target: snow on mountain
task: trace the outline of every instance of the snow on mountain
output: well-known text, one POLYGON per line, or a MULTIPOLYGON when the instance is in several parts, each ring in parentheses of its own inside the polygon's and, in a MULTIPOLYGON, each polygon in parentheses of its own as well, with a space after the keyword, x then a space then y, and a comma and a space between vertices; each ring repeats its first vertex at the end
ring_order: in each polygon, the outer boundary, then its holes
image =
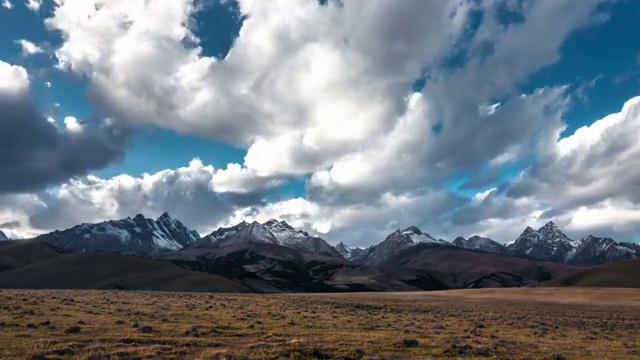
POLYGON ((610 238, 600 237, 590 235, 580 240, 574 255, 570 260, 572 263, 584 265, 594 265, 615 262, 640 257, 640 245, 631 243, 619 243, 610 238))
POLYGON ((366 250, 358 247, 353 248, 349 247, 342 242, 340 242, 335 248, 340 254, 344 258, 348 260, 356 261, 357 262, 361 260, 366 254, 366 250))
POLYGON ((603 264, 640 257, 640 244, 617 242, 611 238, 597 237, 590 235, 578 241, 574 241, 565 235, 553 222, 549 222, 537 231, 529 227, 524 232, 514 243, 507 246, 508 249, 516 253, 524 254, 539 260, 549 260, 581 265, 592 265, 603 264))
POLYGON ((94 224, 84 224, 62 231, 56 231, 37 238, 59 247, 79 252, 92 251, 109 251, 125 253, 150 253, 155 251, 170 250, 174 251, 194 242, 200 237, 198 233, 188 229, 179 221, 170 217, 169 213, 165 213, 155 220, 146 218, 141 214, 121 220, 110 221, 94 224))
POLYGON ((1 230, 0 231, 0 241, 7 240, 10 238, 1 230))
POLYGON ((412 226, 404 230, 397 230, 391 234, 382 242, 367 249, 365 254, 362 258, 361 262, 370 265, 379 265, 387 262, 396 256, 403 250, 416 245, 426 243, 444 245, 452 245, 444 240, 438 240, 423 232, 415 226, 412 226))
POLYGON ((504 254, 508 252, 507 248, 503 245, 491 239, 478 236, 474 236, 466 240, 464 237, 458 237, 451 243, 455 246, 467 249, 483 251, 501 254, 504 254))
POLYGON ((270 220, 262 224, 255 222, 251 223, 243 222, 231 227, 219 229, 188 247, 191 248, 205 248, 267 243, 296 249, 301 251, 328 256, 341 257, 340 253, 333 247, 324 240, 316 236, 311 236, 308 232, 294 228, 284 221, 270 220))
POLYGON ((566 236, 552 221, 545 225, 536 231, 528 226, 516 241, 508 246, 508 249, 518 253, 525 254, 533 258, 540 260, 546 260, 564 262, 569 260, 573 255, 577 243, 566 236))

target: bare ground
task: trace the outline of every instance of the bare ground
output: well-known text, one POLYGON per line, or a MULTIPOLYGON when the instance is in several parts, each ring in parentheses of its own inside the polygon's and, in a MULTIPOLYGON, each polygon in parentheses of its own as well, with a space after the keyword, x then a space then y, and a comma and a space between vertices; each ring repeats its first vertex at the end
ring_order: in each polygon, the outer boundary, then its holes
POLYGON ((385 293, 290 295, 182 293, 104 291, 56 291, 0 290, 0 358, 5 359, 388 359, 640 359, 640 291, 631 289, 570 289, 529 288, 523 289, 471 290, 421 293, 385 293))

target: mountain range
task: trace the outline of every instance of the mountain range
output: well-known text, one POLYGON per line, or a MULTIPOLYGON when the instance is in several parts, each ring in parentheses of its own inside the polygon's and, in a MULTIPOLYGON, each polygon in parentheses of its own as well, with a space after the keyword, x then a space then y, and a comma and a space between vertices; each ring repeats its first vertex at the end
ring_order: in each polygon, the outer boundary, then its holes
POLYGON ((56 231, 35 238, 61 248, 78 252, 105 251, 121 253, 131 253, 146 254, 158 251, 176 251, 198 240, 201 236, 195 231, 189 230, 179 221, 171 217, 167 212, 154 220, 146 218, 141 214, 121 220, 103 222, 95 224, 82 224, 63 231, 56 231))
POLYGON ((341 242, 334 247, 320 237, 295 228, 284 221, 272 220, 262 223, 245 221, 230 227, 222 227, 203 237, 166 213, 154 220, 140 215, 120 220, 81 225, 43 235, 31 240, 4 241, 4 253, 0 255, 0 287, 11 287, 20 282, 35 287, 66 287, 148 289, 186 289, 193 283, 196 289, 242 290, 259 292, 404 291, 478 287, 529 286, 568 275, 588 266, 611 263, 640 257, 640 245, 591 236, 576 241, 569 238, 551 221, 538 230, 528 227, 512 244, 504 245, 485 237, 457 238, 451 242, 435 238, 414 226, 392 232, 381 242, 365 249, 348 246, 341 242), (148 279, 162 279, 163 283, 127 275, 116 269, 123 264, 134 270, 138 262, 142 273, 161 268, 165 277, 154 277, 149 275, 148 279), (83 281, 65 280, 73 271, 63 269, 86 269, 83 281), (206 281, 214 281, 223 285, 206 287, 206 281), (96 274, 88 275, 95 266, 102 267, 96 274), (48 271, 47 276, 38 276, 40 271, 48 271), (193 273, 208 274, 199 277, 193 273))

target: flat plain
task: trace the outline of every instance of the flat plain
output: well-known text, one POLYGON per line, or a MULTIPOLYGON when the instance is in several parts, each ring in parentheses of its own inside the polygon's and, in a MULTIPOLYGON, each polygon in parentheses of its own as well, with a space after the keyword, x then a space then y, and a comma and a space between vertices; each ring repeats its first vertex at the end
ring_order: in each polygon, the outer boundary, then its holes
POLYGON ((580 289, 527 288, 523 289, 470 290, 439 292, 288 295, 60 290, 0 290, 0 358, 5 359, 389 359, 640 359, 640 291, 635 289, 580 289))

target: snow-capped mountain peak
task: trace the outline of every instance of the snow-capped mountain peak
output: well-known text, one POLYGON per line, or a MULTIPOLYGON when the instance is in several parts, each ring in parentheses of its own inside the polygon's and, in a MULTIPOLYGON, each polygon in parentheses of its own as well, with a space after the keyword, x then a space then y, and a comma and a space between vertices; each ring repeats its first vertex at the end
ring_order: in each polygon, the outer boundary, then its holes
POLYGON ((509 245, 509 249, 516 252, 528 255, 537 259, 543 260, 566 261, 571 257, 575 248, 574 242, 570 239, 552 222, 549 222, 537 230, 527 227, 517 240, 512 244, 509 245))
POLYGON ((586 265, 592 265, 612 262, 640 257, 640 244, 617 242, 610 238, 589 235, 579 241, 574 255, 570 260, 575 263, 586 265))
POLYGON ((467 249, 473 250, 477 250, 489 252, 496 253, 500 254, 507 253, 507 248, 503 245, 491 239, 475 235, 468 239, 461 237, 456 238, 452 243, 453 245, 467 249))
POLYGON ((310 235, 308 232, 294 228, 286 222, 273 219, 261 224, 257 222, 250 223, 242 222, 234 226, 226 228, 219 228, 192 247, 221 247, 234 245, 259 244, 270 244, 288 247, 311 253, 340 257, 340 253, 325 241, 319 237, 310 235))
POLYGON ((7 240, 10 238, 1 230, 0 231, 0 241, 7 240))
POLYGON ((424 233, 418 228, 414 226, 411 226, 402 231, 398 230, 402 236, 408 237, 414 244, 423 243, 440 243, 447 244, 447 242, 440 240, 434 238, 428 234, 424 233))
POLYGON ((610 238, 598 237, 590 235, 577 241, 571 239, 561 231, 555 223, 549 222, 536 231, 528 227, 516 241, 507 247, 512 251, 527 255, 539 260, 549 260, 584 265, 591 265, 608 263, 621 260, 640 257, 640 245, 629 243, 620 243, 610 238))
POLYGON ((554 222, 549 222, 538 230, 538 234, 540 235, 540 239, 550 242, 557 243, 573 243, 575 242, 565 235, 557 226, 554 222))
POLYGON ((382 242, 367 249, 365 255, 362 260, 364 263, 376 265, 384 263, 396 256, 403 250, 416 245, 426 243, 445 245, 451 245, 447 241, 436 239, 425 233, 415 226, 411 226, 403 230, 399 229, 392 233, 382 242))
POLYGON ((82 224, 63 231, 56 231, 52 233, 40 236, 39 238, 56 246, 75 251, 106 251, 140 253, 148 253, 161 250, 178 250, 185 246, 194 242, 200 237, 198 233, 188 229, 179 221, 170 217, 166 212, 156 220, 145 218, 142 214, 120 220, 109 221, 93 224, 82 224))
POLYGON ((359 261, 366 254, 366 250, 358 247, 353 248, 346 245, 342 242, 335 246, 336 249, 340 254, 344 258, 348 260, 359 261))

